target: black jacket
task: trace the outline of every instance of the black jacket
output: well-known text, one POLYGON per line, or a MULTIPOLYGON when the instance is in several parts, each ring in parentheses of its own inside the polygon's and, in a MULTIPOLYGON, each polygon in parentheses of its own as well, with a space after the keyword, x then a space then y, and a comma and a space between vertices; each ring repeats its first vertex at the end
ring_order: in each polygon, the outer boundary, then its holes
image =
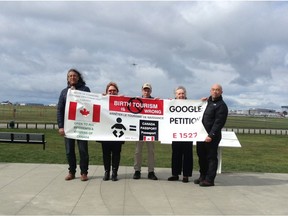
POLYGON ((221 131, 225 124, 227 119, 228 113, 228 108, 226 104, 223 100, 222 96, 221 96, 213 101, 211 95, 208 100, 208 103, 206 108, 204 112, 202 122, 207 132, 209 137, 214 138, 221 138, 221 131))
MULTIPOLYGON (((68 89, 71 87, 69 86, 66 87, 66 88, 62 90, 60 94, 58 103, 57 108, 57 118, 58 128, 64 128, 64 124, 65 110, 66 101, 68 89)), ((75 87, 76 91, 77 90, 83 91, 90 92, 89 86, 88 88, 84 83, 78 83, 75 87)))

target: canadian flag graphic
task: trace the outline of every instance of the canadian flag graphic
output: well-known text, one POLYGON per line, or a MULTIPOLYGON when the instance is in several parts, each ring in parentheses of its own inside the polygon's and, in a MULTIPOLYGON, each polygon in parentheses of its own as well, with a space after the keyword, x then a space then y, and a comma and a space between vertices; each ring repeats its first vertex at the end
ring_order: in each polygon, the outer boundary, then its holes
POLYGON ((85 104, 85 106, 76 102, 70 102, 69 105, 68 120, 73 120, 91 122, 100 122, 100 110, 101 106, 100 105, 90 104, 85 104))
POLYGON ((153 136, 143 136, 143 141, 155 141, 155 137, 153 136))

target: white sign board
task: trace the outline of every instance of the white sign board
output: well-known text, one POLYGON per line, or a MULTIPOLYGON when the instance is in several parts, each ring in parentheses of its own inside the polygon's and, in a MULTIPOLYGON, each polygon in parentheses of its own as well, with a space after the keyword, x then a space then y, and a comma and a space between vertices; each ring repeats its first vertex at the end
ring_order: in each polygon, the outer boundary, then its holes
POLYGON ((104 140, 127 141, 136 141, 140 140, 149 141, 160 141, 163 143, 170 143, 173 141, 202 141, 206 138, 207 133, 202 123, 202 117, 208 102, 199 100, 151 99, 134 97, 116 96, 104 96, 100 94, 75 90, 68 90, 67 97, 65 115, 65 124, 64 128, 66 137, 75 139, 86 140, 104 140))

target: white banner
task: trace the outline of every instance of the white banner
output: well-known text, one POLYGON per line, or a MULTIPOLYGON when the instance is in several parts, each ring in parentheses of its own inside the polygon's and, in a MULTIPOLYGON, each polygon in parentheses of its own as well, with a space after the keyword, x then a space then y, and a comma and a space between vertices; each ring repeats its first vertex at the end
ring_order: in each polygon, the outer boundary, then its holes
POLYGON ((64 126, 66 137, 75 139, 86 140, 104 140, 127 141, 136 141, 140 140, 151 141, 161 141, 161 143, 170 143, 173 141, 202 141, 206 138, 207 133, 202 124, 202 117, 207 103, 200 100, 152 99, 134 97, 116 96, 109 95, 105 96, 99 94, 74 90, 68 90, 67 97, 65 115, 65 126, 64 126))

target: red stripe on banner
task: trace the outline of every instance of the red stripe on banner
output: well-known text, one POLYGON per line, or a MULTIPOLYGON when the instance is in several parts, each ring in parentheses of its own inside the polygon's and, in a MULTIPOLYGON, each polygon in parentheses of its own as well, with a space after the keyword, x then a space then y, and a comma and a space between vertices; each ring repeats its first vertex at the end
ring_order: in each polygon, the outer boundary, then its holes
POLYGON ((153 136, 143 136, 143 141, 155 141, 155 137, 153 136))
POLYGON ((101 106, 99 105, 93 105, 93 115, 92 122, 100 122, 100 110, 101 106))
POLYGON ((69 107, 68 120, 76 120, 77 103, 78 102, 70 102, 69 107))

